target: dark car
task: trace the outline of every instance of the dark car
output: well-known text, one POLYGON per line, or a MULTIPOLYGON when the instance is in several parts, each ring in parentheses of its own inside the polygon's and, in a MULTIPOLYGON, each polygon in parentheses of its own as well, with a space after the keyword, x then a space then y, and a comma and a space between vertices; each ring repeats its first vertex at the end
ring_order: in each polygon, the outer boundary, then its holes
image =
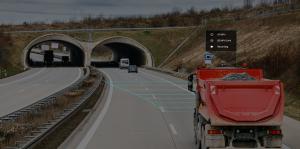
POLYGON ((128 69, 128 73, 129 73, 133 72, 138 73, 138 67, 135 65, 129 65, 128 69))

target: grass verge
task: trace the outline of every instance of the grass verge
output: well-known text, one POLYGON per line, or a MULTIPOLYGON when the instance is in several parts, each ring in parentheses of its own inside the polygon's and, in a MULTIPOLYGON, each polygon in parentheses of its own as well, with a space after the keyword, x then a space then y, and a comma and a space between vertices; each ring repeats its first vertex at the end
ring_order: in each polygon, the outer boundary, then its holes
POLYGON ((85 104, 81 106, 79 110, 75 113, 67 120, 57 128, 32 149, 55 149, 59 147, 61 143, 65 142, 64 141, 76 128, 84 119, 84 118, 90 113, 85 111, 91 109, 92 109, 101 96, 103 87, 104 87, 104 82, 106 81, 102 81, 102 82, 98 88, 96 93, 89 99, 88 100, 85 104))

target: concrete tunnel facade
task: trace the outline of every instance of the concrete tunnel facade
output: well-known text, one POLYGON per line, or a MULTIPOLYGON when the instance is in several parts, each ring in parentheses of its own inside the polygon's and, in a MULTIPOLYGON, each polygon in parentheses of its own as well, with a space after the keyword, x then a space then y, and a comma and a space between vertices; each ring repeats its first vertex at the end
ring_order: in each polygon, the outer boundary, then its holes
POLYGON ((65 44, 63 45, 66 45, 72 48, 71 54, 72 52, 75 58, 78 62, 75 62, 80 66, 85 66, 87 60, 86 53, 84 50, 84 45, 83 47, 81 42, 69 36, 62 34, 47 34, 36 38, 33 40, 24 48, 23 53, 23 64, 25 68, 31 67, 29 62, 30 57, 30 53, 32 49, 33 48, 37 45, 46 42, 60 42, 65 44))
POLYGON ((74 47, 77 51, 82 53, 82 56, 77 59, 83 61, 83 67, 90 66, 92 61, 91 56, 92 58, 92 52, 100 45, 107 46, 111 48, 113 55, 113 60, 116 61, 121 58, 128 57, 135 63, 139 65, 143 65, 151 67, 154 66, 153 56, 149 50, 144 46, 140 43, 133 39, 127 37, 119 36, 115 36, 104 39, 99 41, 93 42, 83 42, 64 34, 45 34, 47 35, 40 36, 31 41, 23 50, 23 64, 25 68, 31 67, 29 63, 30 53, 33 47, 44 42, 49 42, 54 41, 68 44, 74 47))
POLYGON ((91 53, 91 55, 94 50, 97 50, 98 45, 99 46, 104 46, 109 47, 112 51, 113 55, 112 56, 113 61, 119 62, 117 61, 122 58, 128 58, 130 59, 130 63, 140 66, 144 65, 146 66, 150 66, 150 67, 154 65, 153 58, 151 52, 144 46, 135 40, 132 39, 127 37, 120 36, 116 36, 114 37, 106 38, 106 39, 96 42, 93 47, 91 53))

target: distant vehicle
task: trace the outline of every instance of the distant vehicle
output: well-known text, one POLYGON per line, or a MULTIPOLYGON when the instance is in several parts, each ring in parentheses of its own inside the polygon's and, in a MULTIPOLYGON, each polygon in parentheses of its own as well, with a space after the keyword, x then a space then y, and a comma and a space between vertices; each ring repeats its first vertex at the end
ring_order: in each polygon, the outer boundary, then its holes
POLYGON ((119 68, 121 69, 126 68, 127 69, 129 67, 130 63, 128 58, 122 58, 121 60, 120 58, 119 68))
POLYGON ((138 73, 138 67, 135 65, 129 65, 128 69, 128 73, 129 73, 133 72, 138 73))
POLYGON ((69 56, 62 56, 62 63, 64 64, 68 64, 69 62, 69 56))
POLYGON ((232 148, 257 148, 261 149, 272 148, 282 148, 282 133, 281 126, 283 118, 284 104, 284 93, 283 84, 278 80, 268 80, 263 78, 263 71, 259 69, 219 68, 215 69, 209 69, 199 68, 196 72, 188 77, 188 89, 196 94, 196 101, 194 115, 194 123, 195 141, 198 149, 217 148, 223 149, 232 148))
POLYGON ((51 66, 53 64, 54 58, 54 54, 52 50, 48 50, 44 51, 44 55, 43 53, 44 57, 44 64, 47 66, 51 66))

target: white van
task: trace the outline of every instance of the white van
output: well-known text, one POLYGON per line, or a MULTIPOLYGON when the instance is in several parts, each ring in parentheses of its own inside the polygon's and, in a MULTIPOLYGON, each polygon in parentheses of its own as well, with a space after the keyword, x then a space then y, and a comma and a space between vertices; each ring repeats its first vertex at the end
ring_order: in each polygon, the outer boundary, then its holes
POLYGON ((130 63, 128 58, 122 58, 121 60, 120 58, 119 68, 121 69, 126 68, 127 69, 129 67, 130 63))

